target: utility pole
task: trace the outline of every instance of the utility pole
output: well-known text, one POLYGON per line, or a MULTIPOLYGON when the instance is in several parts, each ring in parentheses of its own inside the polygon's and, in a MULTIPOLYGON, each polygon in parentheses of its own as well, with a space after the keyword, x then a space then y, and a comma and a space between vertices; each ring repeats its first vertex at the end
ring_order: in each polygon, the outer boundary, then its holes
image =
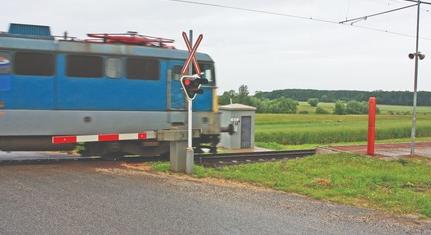
POLYGON ((416 49, 414 54, 409 54, 409 58, 414 59, 415 61, 414 82, 413 106, 412 115, 412 121, 411 140, 411 144, 410 155, 413 156, 415 155, 416 145, 416 120, 417 98, 417 91, 418 75, 418 71, 419 59, 423 60, 425 56, 421 53, 419 51, 419 45, 420 23, 420 7, 421 3, 420 0, 418 0, 417 3, 417 11, 416 44, 416 49))

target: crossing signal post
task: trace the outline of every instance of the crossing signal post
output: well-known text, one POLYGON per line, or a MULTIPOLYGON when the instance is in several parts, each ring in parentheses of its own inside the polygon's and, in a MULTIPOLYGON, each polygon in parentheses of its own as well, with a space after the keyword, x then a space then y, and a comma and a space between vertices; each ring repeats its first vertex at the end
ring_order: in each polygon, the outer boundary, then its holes
POLYGON ((184 31, 182 35, 183 37, 189 52, 189 55, 181 71, 181 84, 188 102, 188 145, 186 153, 186 173, 190 174, 193 172, 194 158, 194 152, 192 144, 192 102, 196 95, 204 93, 201 86, 209 82, 205 79, 201 79, 201 71, 195 55, 198 47, 204 36, 200 34, 194 46, 193 43, 193 33, 190 29, 190 40, 187 35, 184 31), (196 72, 193 76, 192 68, 189 63, 192 63, 196 72), (188 73, 190 75, 185 75, 188 73))

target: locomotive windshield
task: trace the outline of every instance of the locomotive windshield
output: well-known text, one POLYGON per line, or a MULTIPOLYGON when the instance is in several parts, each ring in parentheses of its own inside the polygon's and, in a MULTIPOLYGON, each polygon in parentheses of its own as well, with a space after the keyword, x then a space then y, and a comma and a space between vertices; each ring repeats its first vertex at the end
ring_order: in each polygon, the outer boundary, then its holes
MULTIPOLYGON (((203 74, 202 78, 207 79, 209 83, 209 85, 214 86, 215 86, 215 74, 214 65, 212 64, 206 64, 200 63, 199 65, 203 74)), ((181 72, 182 66, 175 66, 173 69, 173 79, 176 80, 180 80, 181 76, 181 72)), ((196 72, 193 66, 193 74, 197 73, 196 72)))
MULTIPOLYGON (((215 85, 215 74, 214 65, 212 64, 207 64, 199 63, 200 67, 203 74, 202 78, 207 79, 210 85, 215 85)), ((193 67, 193 74, 195 73, 195 69, 193 67)))

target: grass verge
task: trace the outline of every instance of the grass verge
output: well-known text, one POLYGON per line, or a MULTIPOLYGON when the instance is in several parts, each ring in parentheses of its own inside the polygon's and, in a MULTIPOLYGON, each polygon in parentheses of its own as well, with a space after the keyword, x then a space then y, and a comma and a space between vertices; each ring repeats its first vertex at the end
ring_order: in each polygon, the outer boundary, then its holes
MULTIPOLYGON (((308 158, 285 161, 239 165, 215 169, 196 166, 194 176, 199 178, 208 177, 220 178, 253 184, 287 192, 293 192, 309 196, 313 198, 362 207, 374 208, 397 214, 417 214, 425 218, 431 218, 431 161, 423 159, 403 159, 395 161, 386 161, 348 154, 332 154, 328 155, 318 155, 308 158)), ((169 163, 155 163, 151 166, 157 171, 169 172, 169 163)))

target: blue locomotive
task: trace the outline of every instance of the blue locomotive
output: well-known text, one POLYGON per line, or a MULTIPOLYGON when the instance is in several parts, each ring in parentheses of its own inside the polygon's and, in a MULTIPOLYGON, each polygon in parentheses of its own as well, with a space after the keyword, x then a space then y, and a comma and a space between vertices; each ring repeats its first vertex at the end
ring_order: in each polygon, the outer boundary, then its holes
MULTIPOLYGON (((164 39, 138 35, 134 33, 122 34, 96 34, 92 40, 78 40, 65 35, 59 38, 52 36, 48 26, 11 24, 8 32, 0 33, 0 149, 7 151, 30 150, 63 150, 75 148, 76 144, 52 145, 52 136, 86 135, 108 133, 125 133, 176 128, 183 128, 187 121, 185 97, 180 82, 180 72, 184 62, 188 55, 187 51, 175 49, 169 45, 172 41, 164 39)), ((196 56, 205 78, 210 82, 203 88, 204 92, 195 99, 193 107, 193 127, 201 130, 200 138, 194 140, 198 148, 207 145, 214 151, 219 139, 220 129, 217 102, 214 62, 209 55, 197 52, 196 56)), ((132 140, 116 142, 94 142, 85 144, 85 155, 108 155, 113 153, 151 155, 170 150, 164 143, 153 140, 132 140)))

